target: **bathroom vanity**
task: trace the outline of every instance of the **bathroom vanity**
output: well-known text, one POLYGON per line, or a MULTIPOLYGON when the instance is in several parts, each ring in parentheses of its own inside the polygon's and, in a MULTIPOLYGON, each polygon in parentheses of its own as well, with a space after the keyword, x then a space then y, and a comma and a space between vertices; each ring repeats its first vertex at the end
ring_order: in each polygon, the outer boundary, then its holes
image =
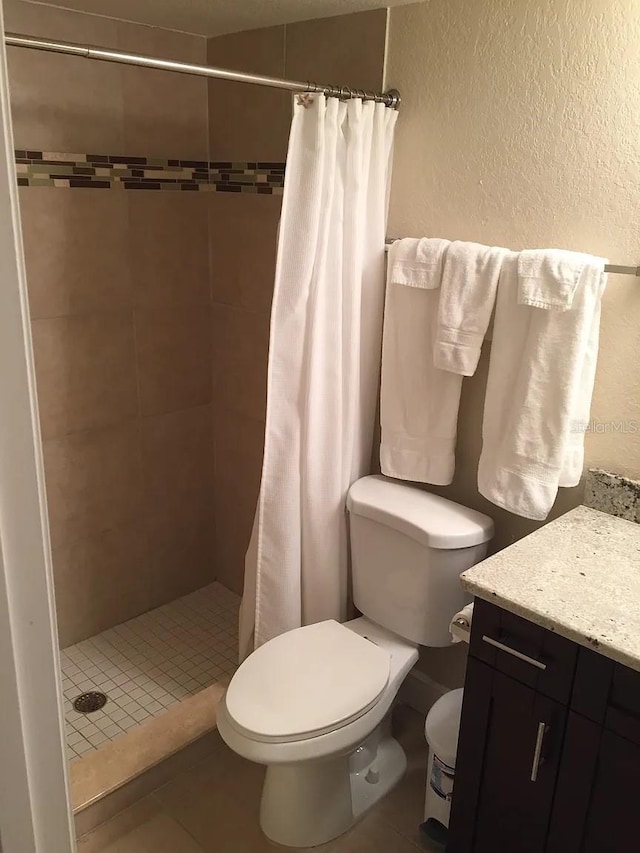
POLYGON ((640 525, 581 506, 464 573, 463 585, 475 598, 447 853, 616 853, 637 848, 640 780, 640 525))

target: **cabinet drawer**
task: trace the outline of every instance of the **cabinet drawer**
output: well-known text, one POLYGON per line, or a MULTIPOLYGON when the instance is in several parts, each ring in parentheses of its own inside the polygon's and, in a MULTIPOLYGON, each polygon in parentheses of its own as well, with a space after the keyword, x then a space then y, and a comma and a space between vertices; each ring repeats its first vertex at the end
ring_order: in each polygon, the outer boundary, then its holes
POLYGON ((558 702, 568 705, 571 695, 578 651, 576 644, 545 629, 483 600, 475 599, 470 646, 470 655, 558 702))

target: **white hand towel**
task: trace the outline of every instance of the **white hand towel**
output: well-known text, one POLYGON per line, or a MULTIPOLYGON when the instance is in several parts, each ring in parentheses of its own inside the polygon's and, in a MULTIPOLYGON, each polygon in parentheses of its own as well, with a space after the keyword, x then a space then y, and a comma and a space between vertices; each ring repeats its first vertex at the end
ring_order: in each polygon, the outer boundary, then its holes
POLYGON ((590 263, 591 255, 556 249, 544 249, 542 250, 525 250, 520 253, 518 260, 518 304, 547 309, 568 310, 571 306, 580 276, 586 264, 590 263))
POLYGON ((389 252, 382 355, 381 418, 382 437, 380 451, 381 470, 387 476, 444 486, 452 482, 455 464, 455 445, 462 376, 435 368, 433 361, 433 348, 443 256, 449 244, 444 239, 401 240, 393 244, 389 252))
POLYGON ((450 634, 452 639, 452 643, 464 642, 469 643, 473 614, 474 603, 470 603, 452 617, 450 625, 450 634))
POLYGON ((434 355, 434 362, 437 368, 466 376, 472 376, 475 372, 480 356, 482 344, 488 327, 495 301, 497 285, 503 257, 508 253, 506 249, 490 247, 475 243, 455 241, 449 246, 446 255, 443 272, 434 355))
POLYGON ((440 287, 443 265, 444 254, 449 245, 449 241, 438 239, 416 238, 407 238, 393 242, 388 252, 388 269, 387 280, 392 283, 406 286, 431 289, 440 287))
POLYGON ((483 444, 478 473, 478 489, 487 499, 509 511, 531 519, 544 520, 553 506, 559 485, 573 484, 585 432, 575 430, 576 420, 584 418, 589 409, 595 369, 601 298, 606 282, 603 259, 591 258, 582 268, 570 310, 541 309, 518 304, 518 255, 513 253, 504 260, 499 283, 494 330, 483 421, 483 444))

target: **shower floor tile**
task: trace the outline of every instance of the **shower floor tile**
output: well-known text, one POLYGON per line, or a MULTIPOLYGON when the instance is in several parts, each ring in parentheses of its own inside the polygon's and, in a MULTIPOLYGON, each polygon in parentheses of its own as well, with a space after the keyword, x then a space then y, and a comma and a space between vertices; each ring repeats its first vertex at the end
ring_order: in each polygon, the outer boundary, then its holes
POLYGON ((133 727, 158 714, 185 698, 232 674, 237 667, 237 632, 239 597, 222 585, 215 582, 199 590, 69 647, 61 652, 61 661, 68 757, 73 760, 118 737, 133 727), (76 712, 72 704, 75 697, 91 690, 107 694, 107 702, 103 709, 87 714, 76 712))

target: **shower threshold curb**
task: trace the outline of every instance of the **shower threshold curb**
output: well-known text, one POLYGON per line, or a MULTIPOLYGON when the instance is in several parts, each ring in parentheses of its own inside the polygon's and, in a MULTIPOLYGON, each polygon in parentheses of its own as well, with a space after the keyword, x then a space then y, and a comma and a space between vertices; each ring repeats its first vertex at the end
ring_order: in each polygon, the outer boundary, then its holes
MULTIPOLYGON (((150 791, 163 784, 165 780, 149 772, 170 764, 168 760, 187 750, 216 729, 217 706, 225 691, 229 679, 224 679, 187 698, 165 712, 138 726, 95 751, 71 763, 69 769, 71 803, 79 835, 108 818, 110 809, 102 802, 142 776, 149 776, 150 791), (97 809, 101 812, 91 819, 89 813, 97 809)), ((126 795, 114 803, 114 813, 126 807, 126 795)), ((140 797, 139 784, 133 798, 140 797)), ((171 765, 171 774, 176 771, 171 765)))

